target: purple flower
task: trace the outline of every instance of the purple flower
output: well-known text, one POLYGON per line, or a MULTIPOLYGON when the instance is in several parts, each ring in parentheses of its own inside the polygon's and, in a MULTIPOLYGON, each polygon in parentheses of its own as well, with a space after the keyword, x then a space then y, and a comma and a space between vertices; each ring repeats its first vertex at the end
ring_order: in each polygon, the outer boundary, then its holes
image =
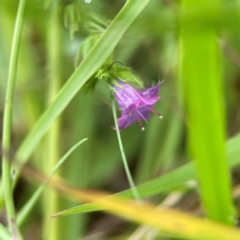
POLYGON ((157 95, 160 87, 160 83, 154 87, 143 90, 139 90, 130 85, 119 80, 117 80, 118 85, 112 84, 114 90, 114 94, 122 113, 121 117, 117 121, 120 131, 132 124, 136 121, 138 121, 143 131, 144 129, 141 120, 147 121, 150 117, 150 112, 157 114, 162 120, 162 115, 157 112, 153 109, 154 104, 161 98, 157 95))

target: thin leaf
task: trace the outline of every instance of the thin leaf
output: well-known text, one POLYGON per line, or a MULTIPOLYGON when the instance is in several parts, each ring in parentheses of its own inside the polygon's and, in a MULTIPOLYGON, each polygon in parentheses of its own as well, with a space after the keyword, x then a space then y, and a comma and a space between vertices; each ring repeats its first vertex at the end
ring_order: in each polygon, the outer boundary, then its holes
MULTIPOLYGON (((177 189, 186 187, 186 183, 190 180, 196 179, 196 173, 194 163, 189 163, 172 171, 160 177, 154 179, 150 181, 144 183, 136 187, 137 190, 142 198, 145 198, 153 196, 157 194, 169 192, 177 189)), ((240 158, 239 160, 240 152, 240 134, 239 134, 228 141, 226 145, 228 160, 229 158, 229 167, 234 167, 240 163, 240 158)), ((78 206, 71 210, 81 213, 103 210, 101 208, 97 208, 94 204, 91 203, 78 206)), ((115 194, 116 196, 131 197, 132 195, 131 189, 115 194)))
MULTIPOLYGON (((200 184, 200 193, 204 207, 209 218, 213 220, 228 224, 234 224, 234 208, 232 204, 229 171, 227 164, 226 152, 224 147, 226 130, 225 115, 223 103, 222 69, 219 48, 216 40, 217 34, 215 29, 208 28, 204 28, 202 23, 197 22, 190 25, 182 21, 181 48, 181 58, 182 82, 186 103, 186 113, 188 121, 188 127, 189 144, 193 155, 196 160, 196 167, 200 184)), ((192 12, 194 9, 205 10, 208 4, 214 4, 214 9, 220 11, 220 0, 214 0, 207 1, 197 0, 184 0, 182 4, 184 12, 192 12)))
POLYGON ((62 112, 71 100, 87 81, 105 61, 109 56, 112 52, 119 41, 125 32, 131 24, 137 17, 145 7, 148 4, 149 0, 144 0, 140 1, 134 0, 130 0, 132 1, 127 1, 125 5, 98 41, 94 46, 87 56, 73 74, 67 82, 60 91, 53 102, 49 107, 44 113, 35 126, 26 138, 18 149, 16 156, 22 163, 26 162, 43 136, 49 128, 58 115, 62 112))
MULTIPOLYGON (((186 239, 206 239, 213 240, 211 239, 225 240, 227 239, 236 240, 240 238, 240 231, 229 227, 208 221, 208 222, 174 210, 169 210, 148 204, 137 202, 130 202, 130 200, 121 198, 115 196, 107 197, 101 197, 101 193, 96 193, 92 192, 86 193, 60 185, 54 186, 64 192, 73 196, 80 201, 94 202, 95 206, 103 208, 107 212, 141 224, 146 224, 157 228, 162 231, 170 233, 178 237, 180 236, 186 239)), ((73 209, 69 209, 55 214, 51 217, 58 217, 73 214, 73 209)))
POLYGON ((0 225, 0 239, 3 240, 10 240, 11 239, 8 229, 6 228, 1 224, 0 225))
POLYGON ((39 186, 32 196, 23 207, 19 212, 17 216, 17 221, 18 225, 22 225, 22 224, 38 199, 45 188, 45 187, 48 182, 60 167, 63 164, 70 154, 84 142, 88 139, 86 138, 85 138, 74 145, 58 162, 51 171, 50 174, 43 184, 39 186))

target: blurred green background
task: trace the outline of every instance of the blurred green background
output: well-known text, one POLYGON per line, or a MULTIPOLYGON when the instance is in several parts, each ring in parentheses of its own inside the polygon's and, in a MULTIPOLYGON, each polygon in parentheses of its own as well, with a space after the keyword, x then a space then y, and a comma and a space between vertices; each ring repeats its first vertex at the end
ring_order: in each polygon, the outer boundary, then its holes
MULTIPOLYGON (((161 121, 153 113, 143 133, 137 122, 121 132, 124 148, 135 183, 140 184, 166 173, 188 162, 192 152, 187 144, 187 127, 189 122, 186 116, 185 102, 182 89, 184 85, 180 76, 180 40, 181 8, 180 1, 166 0, 152 0, 133 23, 124 35, 108 61, 118 61, 131 68, 134 73, 142 79, 146 88, 163 81, 160 91, 161 99, 154 108, 164 116, 161 121)), ((13 156, 16 150, 42 113, 52 101, 57 92, 66 82, 80 62, 84 59, 91 48, 123 6, 126 1, 93 0, 89 3, 75 0, 44 2, 35 0, 27 2, 19 55, 14 102, 12 129, 12 143, 11 152, 13 156)), ((58 174, 69 182, 79 187, 97 189, 114 193, 130 188, 129 187, 122 163, 115 131, 113 130, 114 122, 110 105, 109 90, 104 79, 97 84, 93 92, 79 91, 54 124, 47 136, 41 142, 32 156, 29 164, 40 171, 48 173, 55 163, 51 159, 59 159, 74 143, 86 137, 90 139, 71 155, 58 174)), ((50 220, 49 217, 54 213, 78 205, 66 196, 62 196, 48 189, 36 205, 23 226, 24 239, 90 239, 128 239, 138 226, 100 212, 72 216, 50 220), (53 224, 57 225, 57 234, 53 224)), ((198 15, 190 14, 185 19, 190 25, 200 19, 206 20, 204 28, 214 25, 216 32, 216 42, 219 47, 219 60, 221 64, 223 93, 222 106, 226 114, 225 131, 227 139, 239 133, 240 123, 240 55, 239 12, 239 1, 222 1, 224 11, 218 23, 214 21, 215 8, 209 8, 207 13, 198 15)), ((8 74, 9 61, 14 25, 19 1, 0 0, 0 123, 2 123, 8 74)), ((197 214, 201 213, 197 191, 190 189, 184 189, 182 198, 177 204, 178 208, 197 214)), ((35 190, 35 185, 21 178, 14 193, 16 209, 20 209, 35 190)), ((158 205, 167 195, 160 194, 149 199, 158 205)), ((238 168, 233 173, 233 184, 237 185, 240 179, 238 168)), ((6 225, 6 212, 2 211, 0 221, 6 225)), ((202 78, 201 87, 208 88, 208 83, 202 78)), ((162 235, 156 239, 174 239, 162 235)), ((150 237, 145 239, 155 239, 150 237)))

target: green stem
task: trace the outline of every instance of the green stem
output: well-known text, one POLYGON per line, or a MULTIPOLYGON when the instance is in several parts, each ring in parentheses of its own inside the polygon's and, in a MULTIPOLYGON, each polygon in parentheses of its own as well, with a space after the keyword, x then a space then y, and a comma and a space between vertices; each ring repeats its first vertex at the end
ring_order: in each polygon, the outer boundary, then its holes
POLYGON ((7 90, 5 105, 3 127, 2 148, 4 152, 2 162, 2 177, 3 181, 2 183, 7 212, 8 220, 8 224, 11 232, 14 239, 18 236, 17 232, 18 232, 17 228, 15 224, 15 211, 13 198, 12 187, 12 183, 10 169, 10 163, 9 154, 11 143, 11 132, 12 116, 13 100, 15 85, 16 76, 17 68, 17 62, 19 50, 21 34, 22 30, 23 23, 24 13, 26 2, 26 0, 20 0, 17 14, 16 21, 13 38, 10 59, 9 70, 7 90))
POLYGON ((130 172, 127 161, 124 151, 123 146, 121 139, 121 137, 119 129, 117 122, 117 120, 116 109, 114 100, 112 100, 112 108, 114 120, 115 126, 116 131, 119 145, 120 150, 122 157, 123 162, 125 170, 128 180, 133 196, 136 200, 140 199, 140 196, 137 190, 130 172))
MULTIPOLYGON (((53 100, 56 96, 58 92, 60 87, 61 73, 62 64, 61 63, 61 24, 59 20, 60 7, 58 2, 52 9, 52 17, 51 17, 48 29, 48 53, 49 51, 48 60, 48 65, 50 73, 49 81, 48 104, 51 104, 53 100)), ((48 188, 44 196, 44 216, 45 214, 43 229, 44 239, 55 240, 60 239, 60 218, 56 221, 49 221, 48 217, 53 213, 59 211, 60 203, 59 196, 57 192, 48 188)), ((47 136, 47 141, 46 151, 48 157, 45 160, 45 171, 48 172, 55 166, 58 161, 60 152, 60 119, 58 118, 54 123, 51 128, 47 136)))

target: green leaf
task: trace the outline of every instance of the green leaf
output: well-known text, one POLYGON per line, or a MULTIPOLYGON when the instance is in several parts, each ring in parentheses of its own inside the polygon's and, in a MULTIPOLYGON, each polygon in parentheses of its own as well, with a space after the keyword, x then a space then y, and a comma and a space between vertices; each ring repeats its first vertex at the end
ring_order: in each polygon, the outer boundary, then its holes
POLYGON ((102 35, 111 22, 110 19, 103 17, 96 13, 91 11, 90 13, 86 12, 83 16, 84 16, 84 24, 86 28, 91 34, 96 35, 102 35))
POLYGON ((116 61, 110 64, 104 64, 98 71, 95 76, 96 80, 94 81, 105 79, 110 83, 114 83, 115 85, 119 85, 117 81, 117 79, 120 79, 122 81, 135 86, 136 87, 141 88, 139 89, 143 88, 143 83, 141 79, 133 73, 131 68, 123 66, 117 66, 113 64, 121 64, 121 63, 116 61))
POLYGON ((100 37, 99 35, 92 35, 88 37, 80 44, 80 46, 78 52, 75 59, 75 62, 74 65, 76 69, 80 63, 81 60, 85 59, 88 54, 97 41, 100 37))
POLYGON ((132 69, 128 67, 122 66, 113 66, 112 69, 112 76, 113 74, 114 78, 117 78, 134 86, 141 89, 142 87, 143 89, 143 83, 141 79, 133 73, 132 69))
MULTIPOLYGON (((227 224, 233 224, 235 215, 231 197, 229 170, 227 165, 226 152, 224 146, 226 130, 225 115, 223 103, 224 96, 223 95, 221 58, 217 41, 217 34, 214 28, 204 28, 201 23, 197 23, 190 25, 186 25, 184 21, 182 24, 181 48, 180 55, 181 53, 182 82, 186 106, 186 112, 188 123, 188 128, 189 144, 193 155, 196 160, 196 167, 200 184, 200 193, 204 207, 209 218, 227 224)), ((206 10, 210 3, 215 5, 214 9, 220 10, 220 1, 216 0, 207 1, 197 0, 184 0, 182 5, 185 12, 189 12, 196 8, 206 10)))
POLYGON ((74 37, 74 33, 78 31, 79 29, 79 24, 81 20, 81 9, 79 3, 74 1, 75 2, 66 5, 64 9, 64 25, 69 28, 70 36, 71 39, 75 38, 74 37))

